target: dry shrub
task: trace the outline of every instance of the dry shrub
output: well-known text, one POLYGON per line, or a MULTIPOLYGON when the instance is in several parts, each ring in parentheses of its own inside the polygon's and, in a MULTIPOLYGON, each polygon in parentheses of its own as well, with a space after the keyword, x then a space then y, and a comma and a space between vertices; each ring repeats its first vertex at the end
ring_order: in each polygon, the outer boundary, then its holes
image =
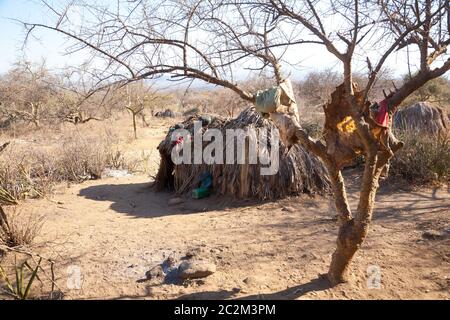
POLYGON ((84 139, 80 137, 76 137, 65 141, 59 149, 60 158, 58 159, 57 164, 60 180, 80 182, 85 180, 101 178, 103 170, 107 167, 112 156, 111 147, 108 142, 100 139, 84 139))
POLYGON ((417 130, 411 129, 407 130, 395 132, 405 144, 404 148, 400 150, 392 160, 391 169, 391 176, 400 176, 412 183, 417 185, 430 184, 437 184, 448 183, 450 180, 450 135, 438 135, 440 136, 425 134, 417 130))
POLYGON ((108 149, 107 158, 107 168, 112 169, 120 170, 124 170, 131 173, 134 172, 142 172, 146 173, 145 168, 146 166, 144 162, 148 160, 144 151, 138 154, 138 158, 134 155, 126 154, 120 150, 116 148, 108 149))
POLYGON ((55 171, 54 158, 54 154, 14 146, 9 152, 5 152, 0 158, 0 203, 7 204, 15 204, 18 199, 42 197, 52 192, 55 182, 56 175, 55 171))
POLYGON ((323 125, 318 121, 315 119, 310 119, 312 120, 301 121, 301 125, 302 127, 307 133, 310 136, 317 139, 322 137, 323 125))
POLYGON ((44 220, 44 216, 41 216, 33 214, 24 214, 20 211, 16 209, 12 210, 9 215, 6 214, 0 206, 0 208, 2 215, 4 221, 0 224, 0 244, 12 247, 22 245, 26 245, 32 243, 35 238, 39 233, 43 225, 44 220))
POLYGON ((105 168, 131 170, 136 167, 136 163, 129 163, 120 150, 115 147, 108 135, 102 136, 83 137, 78 134, 71 137, 63 138, 59 145, 51 147, 36 147, 22 146, 17 142, 0 155, 0 204, 16 204, 18 200, 29 198, 37 198, 44 197, 52 193, 57 184, 65 181, 80 182, 91 179, 100 179, 105 168))

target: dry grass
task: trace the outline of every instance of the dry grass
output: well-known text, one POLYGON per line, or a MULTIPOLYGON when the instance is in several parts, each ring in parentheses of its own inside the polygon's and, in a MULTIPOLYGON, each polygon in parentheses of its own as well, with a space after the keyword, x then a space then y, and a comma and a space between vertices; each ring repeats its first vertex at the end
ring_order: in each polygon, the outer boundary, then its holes
POLYGON ((0 204, 8 205, 15 204, 20 200, 24 199, 45 197, 51 195, 57 185, 63 182, 73 182, 78 183, 91 179, 100 179, 105 169, 118 169, 133 172, 137 171, 141 166, 140 162, 145 159, 137 158, 129 159, 122 150, 119 144, 118 132, 112 130, 108 127, 97 124, 97 126, 87 126, 79 128, 72 127, 47 129, 36 132, 33 137, 26 135, 15 139, 10 136, 3 139, 11 140, 11 144, 0 155, 0 204))
POLYGON ((410 129, 403 131, 398 131, 396 134, 405 144, 404 148, 397 153, 392 161, 391 168, 391 176, 399 176, 416 185, 437 184, 450 183, 450 135, 438 135, 440 136, 425 134, 420 131, 410 129))
POLYGON ((5 152, 0 158, 0 203, 7 204, 14 204, 20 199, 44 197, 52 193, 57 184, 65 181, 76 182, 82 182, 86 180, 101 178, 103 172, 106 168, 131 170, 136 165, 129 165, 121 152, 113 147, 110 141, 99 139, 87 139, 76 137, 69 138, 56 148, 48 149, 43 148, 35 149, 16 147, 9 152, 5 152))
POLYGON ((31 244, 42 228, 44 221, 44 216, 32 214, 24 214, 19 210, 15 208, 7 215, 0 206, 2 223, 0 223, 0 244, 12 247, 31 244))
MULTIPOLYGON (((170 131, 164 140, 160 143, 159 148, 161 159, 159 170, 155 180, 157 190, 174 190, 179 194, 190 192, 199 185, 199 178, 207 171, 212 177, 214 191, 218 194, 231 196, 236 198, 278 199, 290 195, 297 195, 303 193, 326 193, 329 189, 329 182, 325 167, 319 159, 307 151, 299 144, 294 145, 289 151, 283 143, 279 140, 279 169, 274 175, 260 175, 261 163, 238 165, 235 152, 234 164, 186 164, 174 165, 171 159, 171 152, 174 145, 171 139, 170 131)), ((265 119, 251 108, 247 108, 237 118, 233 119, 224 118, 219 116, 213 117, 211 123, 204 128, 213 128, 221 130, 224 136, 227 129, 244 129, 255 128, 257 132, 267 129, 268 143, 268 148, 267 152, 271 152, 273 142, 270 137, 270 131, 277 129, 272 122, 265 119)), ((183 122, 183 128, 193 133, 193 123, 198 120, 198 116, 193 116, 183 122)), ((248 136, 246 141, 250 144, 254 138, 248 136)), ((226 154, 226 144, 224 144, 224 154, 226 154)), ((204 142, 203 148, 209 143, 204 142)))

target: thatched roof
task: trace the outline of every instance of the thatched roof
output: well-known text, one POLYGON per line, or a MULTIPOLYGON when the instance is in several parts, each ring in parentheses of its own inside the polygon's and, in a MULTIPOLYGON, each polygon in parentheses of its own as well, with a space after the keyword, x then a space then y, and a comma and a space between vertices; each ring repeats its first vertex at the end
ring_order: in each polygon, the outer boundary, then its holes
MULTIPOLYGON (((157 190, 173 190, 180 194, 191 192, 199 183, 199 177, 205 172, 209 172, 213 178, 213 192, 222 195, 227 195, 238 198, 276 199, 290 195, 297 195, 303 193, 320 193, 329 189, 329 183, 325 168, 321 161, 298 144, 295 145, 289 150, 279 141, 280 158, 278 174, 264 176, 260 174, 261 164, 214 164, 210 165, 204 164, 197 165, 189 164, 174 165, 171 159, 171 152, 174 144, 171 140, 170 131, 158 147, 161 157, 161 162, 155 183, 157 190)), ((258 133, 261 128, 267 128, 269 133, 277 127, 269 120, 265 119, 251 107, 241 113, 237 118, 231 119, 215 116, 211 117, 211 122, 202 129, 217 128, 223 132, 227 129, 240 129, 255 128, 258 133)), ((182 126, 193 134, 194 121, 199 120, 201 116, 195 115, 182 122, 182 126)), ((209 142, 204 142, 204 148, 209 142)))
POLYGON ((175 114, 172 110, 168 109, 164 110, 166 111, 160 111, 155 113, 154 116, 156 117, 160 117, 167 118, 167 117, 171 118, 175 117, 175 114))
POLYGON ((432 134, 438 134, 447 133, 450 129, 450 125, 448 117, 443 109, 426 102, 419 102, 396 112, 394 116, 394 128, 399 129, 417 130, 421 132, 432 134))

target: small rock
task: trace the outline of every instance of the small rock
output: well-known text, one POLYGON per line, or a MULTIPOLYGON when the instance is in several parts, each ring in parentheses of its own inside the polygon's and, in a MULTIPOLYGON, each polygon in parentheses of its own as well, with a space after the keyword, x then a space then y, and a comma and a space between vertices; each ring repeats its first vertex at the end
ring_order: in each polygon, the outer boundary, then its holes
POLYGON ((246 278, 243 281, 245 284, 249 286, 253 286, 259 284, 259 282, 258 278, 257 278, 253 276, 250 276, 246 278))
POLYGON ((187 259, 191 259, 196 256, 197 256, 197 251, 199 251, 195 249, 191 249, 187 251, 184 258, 187 259))
POLYGON ((132 175, 126 170, 120 170, 110 169, 108 168, 104 170, 102 175, 104 176, 116 178, 128 177, 132 175))
POLYGON ((177 197, 178 198, 173 198, 168 201, 168 205, 175 205, 183 203, 185 201, 181 198, 177 197))
POLYGON ((176 263, 176 260, 172 255, 170 256, 165 260, 164 261, 162 264, 163 269, 165 268, 169 268, 173 267, 176 263))
POLYGON ((444 238, 445 237, 444 234, 438 231, 434 230, 428 230, 422 233, 422 237, 429 240, 439 240, 444 238))
POLYGON ((161 278, 165 276, 165 274, 161 265, 158 265, 147 271, 145 275, 148 280, 157 278, 161 278))
POLYGON ((203 278, 208 276, 216 272, 216 264, 206 261, 199 260, 193 261, 185 261, 181 263, 178 269, 179 276, 183 279, 192 279, 203 278))
POLYGON ((294 209, 290 207, 284 206, 282 207, 282 211, 289 212, 294 212, 294 209))

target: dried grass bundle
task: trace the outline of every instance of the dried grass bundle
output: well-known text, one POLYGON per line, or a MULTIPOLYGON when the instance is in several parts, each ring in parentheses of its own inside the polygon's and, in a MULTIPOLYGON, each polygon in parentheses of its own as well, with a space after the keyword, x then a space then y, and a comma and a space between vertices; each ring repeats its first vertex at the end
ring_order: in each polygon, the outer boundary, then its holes
MULTIPOLYGON (((213 189, 217 194, 231 196, 237 198, 277 199, 290 195, 298 195, 302 193, 323 193, 329 189, 329 183, 325 167, 321 161, 298 144, 295 145, 289 150, 279 141, 279 171, 273 175, 261 175, 260 171, 262 164, 235 164, 207 164, 186 164, 174 165, 171 159, 171 154, 174 143, 171 139, 170 131, 158 147, 161 157, 159 170, 155 180, 156 189, 160 191, 171 190, 181 194, 190 192, 199 185, 200 176, 205 172, 209 172, 213 179, 213 189)), ((231 119, 215 116, 210 116, 211 122, 204 126, 203 130, 214 128, 220 129, 225 136, 225 129, 246 129, 254 128, 258 134, 260 129, 267 128, 268 136, 268 153, 271 149, 270 132, 277 129, 270 120, 265 119, 251 107, 241 113, 237 118, 231 119)), ((199 121, 202 117, 195 115, 182 122, 182 126, 193 135, 194 121, 199 121)), ((210 143, 204 142, 203 147, 210 143)), ((226 153, 224 142, 224 155, 226 153)))

